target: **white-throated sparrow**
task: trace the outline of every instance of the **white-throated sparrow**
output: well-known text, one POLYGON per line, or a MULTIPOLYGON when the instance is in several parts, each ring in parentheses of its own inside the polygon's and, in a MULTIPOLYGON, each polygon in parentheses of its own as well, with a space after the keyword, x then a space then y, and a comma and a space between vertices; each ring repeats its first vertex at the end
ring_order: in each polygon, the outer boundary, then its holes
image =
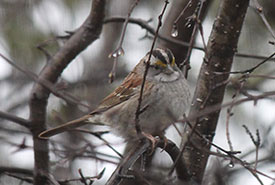
MULTIPOLYGON (((182 73, 175 63, 175 59, 172 53, 169 49, 158 49, 153 50, 151 57, 150 64, 146 78, 142 100, 141 108, 147 107, 139 116, 139 121, 142 131, 153 136, 162 136, 165 129, 174 122, 181 118, 189 106, 190 102, 190 93, 188 84, 182 73)), ((80 118, 43 132, 38 136, 41 138, 46 138, 71 129, 90 123, 94 124, 99 123, 109 126, 119 135, 127 140, 137 138, 135 126, 135 114, 137 109, 141 86, 146 64, 150 53, 147 54, 126 77, 120 86, 115 89, 110 95, 105 98, 93 112, 80 118)))

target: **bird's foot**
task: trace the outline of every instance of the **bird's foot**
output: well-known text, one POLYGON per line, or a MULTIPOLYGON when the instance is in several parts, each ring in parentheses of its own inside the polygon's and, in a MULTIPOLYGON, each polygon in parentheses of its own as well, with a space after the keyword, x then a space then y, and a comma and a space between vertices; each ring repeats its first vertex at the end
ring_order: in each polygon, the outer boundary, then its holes
POLYGON ((154 136, 148 133, 142 132, 141 133, 142 137, 146 138, 147 139, 151 142, 151 150, 150 155, 152 155, 155 150, 156 146, 157 140, 154 136))

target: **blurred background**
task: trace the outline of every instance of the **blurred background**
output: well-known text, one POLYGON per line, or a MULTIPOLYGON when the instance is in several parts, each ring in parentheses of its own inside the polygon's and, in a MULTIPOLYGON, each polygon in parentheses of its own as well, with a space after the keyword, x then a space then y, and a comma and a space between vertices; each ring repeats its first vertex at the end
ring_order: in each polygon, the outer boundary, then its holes
MULTIPOLYGON (((0 52, 20 66, 38 74, 47 61, 46 53, 38 49, 40 45, 52 56, 65 41, 60 36, 67 36, 66 31, 74 31, 83 23, 90 11, 91 1, 87 0, 78 1, 74 0, 0 0, 0 52)), ((113 58, 108 57, 118 46, 123 24, 119 23, 105 23, 100 38, 74 59, 63 73, 57 84, 57 88, 61 91, 68 92, 75 96, 78 100, 89 105, 92 109, 119 84, 127 74, 151 48, 152 40, 152 35, 138 25, 129 23, 123 43, 124 55, 118 58, 116 77, 113 83, 109 83, 108 75, 113 67, 113 58)), ((73 133, 65 133, 51 139, 50 147, 53 151, 50 156, 52 163, 51 169, 57 179, 65 179, 79 176, 77 171, 80 167, 84 174, 90 176, 97 175, 102 169, 106 168, 103 178, 94 184, 104 184, 114 169, 119 159, 117 155, 100 140, 93 136, 73 133)), ((250 163, 255 161, 255 147, 242 125, 246 125, 253 134, 259 129, 261 140, 258 169, 274 178, 274 159, 275 145, 274 140, 275 106, 274 97, 261 100, 254 106, 252 102, 247 102, 233 108, 234 115, 230 119, 229 131, 234 150, 243 152, 238 156, 250 163)), ((0 118, 0 184, 29 184, 3 173, 4 167, 25 169, 32 172, 33 164, 32 137, 26 128, 0 118)), ((18 71, 0 58, 0 110, 28 119, 29 115, 28 99, 34 82, 24 74, 18 71)), ((251 3, 247 13, 244 26, 239 40, 238 53, 268 57, 275 51, 275 46, 269 43, 275 41, 251 3)), ((209 161, 205 179, 215 178, 220 180, 220 184, 258 184, 257 180, 240 165, 231 165, 230 161, 215 157, 211 157, 209 161)), ((47 121, 48 127, 52 127, 80 116, 90 111, 90 109, 70 104, 52 95, 49 99, 47 121)), ((147 21, 148 25, 156 29, 158 22, 158 17, 164 5, 164 1, 154 0, 148 1, 140 0, 131 17, 147 21)), ((168 9, 164 15, 164 23, 160 31, 163 36, 171 38, 172 24, 187 3, 182 0, 174 0, 168 5, 168 9)), ((204 38, 207 42, 220 2, 216 0, 207 1, 206 9, 202 13, 204 38)), ((126 17, 133 0, 107 0, 106 18, 115 17, 126 17)), ((259 94, 266 91, 274 90, 274 79, 251 77, 246 84, 246 89, 252 94, 259 94)), ((201 50, 193 49, 190 60, 191 69, 189 73, 188 80, 193 93, 204 54, 201 50)), ((225 128, 226 118, 226 108, 221 113, 214 143, 225 149, 229 149, 226 138, 225 128)), ((235 57, 232 71, 243 70, 253 67, 264 59, 249 57, 235 57)), ((273 29, 275 26, 275 0, 258 0, 259 4, 263 6, 263 13, 273 29)), ((186 58, 185 48, 159 39, 156 47, 168 47, 174 52, 178 64, 186 58)), ((184 19, 179 20, 178 28, 179 34, 175 39, 189 42, 192 26, 185 25, 188 20, 184 19)), ((122 139, 111 134, 106 134, 102 136, 122 154, 125 146, 122 139)), ((153 163, 159 168, 168 169, 172 163, 165 153, 154 156, 153 163)), ((253 75, 267 75, 271 76, 275 74, 274 62, 268 62, 255 71, 253 75)), ((167 129, 167 137, 178 144, 180 143, 180 138, 173 127, 167 129)), ((226 92, 224 102, 229 102, 236 91, 229 85, 226 92)), ((197 33, 195 45, 203 47, 201 35, 197 33)), ((260 176, 265 184, 275 184, 270 179, 260 176)), ((92 130, 99 131, 105 131, 109 128, 93 127, 92 130)), ((70 184, 82 184, 74 181, 70 184)), ((190 7, 190 17, 193 12, 190 7)))

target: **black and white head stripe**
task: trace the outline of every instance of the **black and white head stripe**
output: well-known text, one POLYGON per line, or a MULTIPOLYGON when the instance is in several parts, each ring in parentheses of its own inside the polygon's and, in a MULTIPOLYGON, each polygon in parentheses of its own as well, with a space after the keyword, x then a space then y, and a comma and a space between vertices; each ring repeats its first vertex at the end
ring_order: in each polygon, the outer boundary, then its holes
POLYGON ((166 47, 166 53, 168 57, 170 63, 172 63, 174 59, 174 56, 170 49, 167 49, 166 47))
POLYGON ((165 64, 169 64, 167 63, 171 64, 173 60, 174 57, 172 53, 169 49, 164 49, 166 50, 158 48, 154 50, 153 49, 152 55, 156 58, 160 60, 165 64))

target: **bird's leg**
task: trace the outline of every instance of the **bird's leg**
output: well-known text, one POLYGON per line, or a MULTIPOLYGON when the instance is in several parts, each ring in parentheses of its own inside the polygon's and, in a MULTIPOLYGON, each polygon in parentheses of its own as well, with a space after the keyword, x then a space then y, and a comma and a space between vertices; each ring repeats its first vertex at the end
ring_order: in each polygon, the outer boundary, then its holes
POLYGON ((152 135, 148 133, 142 132, 141 131, 141 135, 147 139, 151 142, 151 150, 150 154, 151 156, 154 151, 155 151, 157 139, 152 135))

